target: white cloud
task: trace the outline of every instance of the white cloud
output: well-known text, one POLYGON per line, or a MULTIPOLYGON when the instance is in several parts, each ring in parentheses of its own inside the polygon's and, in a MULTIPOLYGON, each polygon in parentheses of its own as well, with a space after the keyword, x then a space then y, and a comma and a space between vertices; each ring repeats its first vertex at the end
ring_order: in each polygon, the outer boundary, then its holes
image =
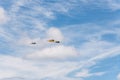
POLYGON ((6 12, 4 9, 5 8, 0 7, 0 24, 3 24, 7 22, 9 18, 8 17, 7 13, 6 12))
POLYGON ((84 69, 80 72, 77 72, 75 76, 76 77, 84 78, 92 76, 100 76, 104 74, 106 72, 100 72, 90 73, 88 69, 84 69))
POLYGON ((11 70, 1 70, 0 68, 0 79, 13 77, 17 74, 11 70))
POLYGON ((80 64, 79 66, 81 69, 85 67, 89 68, 90 67, 96 65, 96 63, 100 61, 101 60, 112 57, 119 55, 120 55, 119 51, 120 53, 120 46, 116 46, 118 47, 114 47, 108 50, 103 52, 104 53, 100 53, 99 55, 94 56, 89 59, 87 59, 80 64))
MULTIPOLYGON (((27 0, 23 0, 19 1, 15 1, 13 5, 14 6, 12 6, 10 11, 12 12, 10 13, 15 13, 10 15, 15 16, 18 11, 20 11, 22 5, 23 6, 26 8, 31 9, 29 12, 32 16, 38 15, 42 17, 41 18, 53 19, 57 16, 55 16, 56 12, 59 12, 60 14, 63 13, 67 13, 75 6, 72 6, 70 1, 65 2, 63 1, 55 1, 55 3, 53 3, 49 1, 38 1, 27 0), (30 7, 32 3, 32 5, 34 6, 30 7)), ((22 16, 21 13, 20 15, 22 16)), ((26 13, 25 11, 24 13, 26 13)))
POLYGON ((47 34, 49 39, 53 39, 57 40, 62 41, 64 38, 61 32, 58 28, 52 27, 51 28, 47 30, 47 34))
POLYGON ((28 0, 22 0, 20 1, 14 1, 12 6, 11 7, 10 12, 14 14, 11 14, 13 17, 15 12, 16 13, 18 10, 19 12, 20 6, 22 6, 26 3, 24 2, 28 0))
MULTIPOLYGON (((34 65, 31 61, 25 60, 21 58, 11 56, 1 55, 0 56, 0 79, 8 78, 15 77, 19 77, 20 76, 21 78, 21 76, 24 72, 28 72, 31 71, 29 72, 36 71, 39 69, 35 66, 34 65)), ((24 76, 23 77, 28 76, 26 75, 24 76)))
POLYGON ((120 10, 120 1, 118 0, 97 0, 99 1, 94 0, 92 1, 91 0, 91 4, 93 2, 95 4, 97 5, 95 6, 98 6, 103 9, 109 9, 113 11, 120 10))
POLYGON ((28 58, 39 59, 66 59, 72 57, 77 57, 77 52, 75 48, 70 46, 56 45, 51 45, 53 44, 49 45, 50 47, 45 48, 41 50, 33 52, 32 54, 28 54, 27 58, 28 56, 28 58))
POLYGON ((30 60, 24 60, 26 59, 10 56, 0 55, 0 79, 7 80, 7 77, 9 80, 9 78, 11 79, 17 77, 19 78, 31 80, 32 79, 39 79, 50 78, 55 79, 59 77, 62 78, 68 78, 63 75, 65 75, 71 70, 75 68, 77 64, 73 62, 58 62, 60 63, 52 62, 34 62, 30 60))
POLYGON ((89 41, 91 42, 87 42, 83 44, 80 48, 79 52, 82 53, 79 55, 85 58, 89 58, 100 54, 108 50, 112 47, 113 47, 113 44, 109 43, 110 42, 100 41, 89 41))
POLYGON ((119 45, 115 44, 117 43, 116 40, 117 39, 113 39, 116 41, 112 41, 110 42, 106 40, 102 40, 103 35, 108 34, 114 34, 117 36, 114 37, 119 36, 119 28, 113 28, 112 27, 114 27, 114 25, 110 26, 110 25, 105 27, 104 26, 100 26, 95 24, 90 23, 92 24, 73 25, 65 26, 65 28, 63 27, 62 31, 64 35, 64 36, 68 36, 66 37, 65 37, 67 41, 69 45, 70 42, 70 44, 72 43, 79 48, 79 55, 80 55, 79 57, 83 59, 86 59, 94 57, 101 54, 102 53, 103 55, 106 51, 106 54, 108 51, 110 55, 111 54, 112 54, 112 50, 114 50, 113 54, 115 51, 116 53, 119 52, 119 45), (111 27, 112 28, 108 28, 110 27, 111 27), (109 52, 110 51, 111 51, 111 53, 109 52))
MULTIPOLYGON (((37 11, 35 12, 37 12, 45 17, 49 19, 54 19, 54 17, 55 19, 54 12, 49 9, 42 7, 42 6, 38 8, 38 6, 34 6, 33 9, 37 11)), ((36 2, 36 4, 37 4, 37 3, 36 2)))
POLYGON ((34 64, 26 60, 25 60, 21 58, 18 58, 18 57, 13 57, 13 56, 4 56, 4 55, 0 55, 0 61, 1 61, 1 64, 0 64, 1 66, 6 66, 8 69, 10 68, 12 70, 11 68, 13 68, 13 69, 19 69, 19 70, 23 70, 24 71, 34 70, 38 68, 32 66, 34 64), (8 68, 8 67, 10 67, 8 68), (11 63, 12 63, 12 64, 11 63))
POLYGON ((118 55, 120 55, 120 46, 115 47, 111 48, 106 51, 105 51, 101 54, 90 59, 92 60, 89 61, 94 61, 103 59, 111 57, 118 55))
POLYGON ((88 72, 88 70, 82 70, 82 71, 77 73, 75 76, 76 77, 80 77, 84 78, 85 77, 89 77, 90 75, 88 72))
MULTIPOLYGON (((99 72, 91 73, 89 72, 89 67, 94 66, 92 65, 96 65, 91 63, 93 62, 97 63, 99 59, 100 60, 103 59, 109 56, 113 56, 111 54, 113 53, 108 54, 106 51, 106 53, 102 53, 94 58, 94 57, 90 59, 87 59, 87 61, 75 62, 68 62, 70 61, 64 62, 53 62, 55 61, 49 62, 43 62, 39 60, 37 61, 39 62, 34 62, 30 60, 27 60, 20 58, 9 56, 4 56, 0 55, 0 69, 4 70, 4 73, 8 73, 6 72, 9 71, 9 70, 13 72, 13 74, 7 77, 12 77, 14 76, 15 77, 17 76, 25 78, 42 79, 46 78, 50 78, 54 80, 55 79, 67 79, 69 80, 69 77, 64 76, 70 73, 69 72, 73 71, 77 69, 81 69, 82 71, 77 73, 76 76, 77 77, 81 77, 83 78, 93 76, 100 76, 104 74, 104 72, 99 72), (103 54, 107 56, 101 57, 103 54), (85 67, 88 68, 88 69, 84 69, 85 67)), ((114 55, 116 54, 113 51, 114 55)), ((2 77, 2 78, 6 78, 6 77, 2 77)), ((66 50, 66 48, 63 49, 66 50)), ((52 54, 51 56, 53 56, 52 54)), ((71 78, 70 80, 72 80, 71 78)))
POLYGON ((38 29, 43 31, 47 29, 45 27, 46 23, 44 22, 37 21, 33 20, 35 21, 34 24, 35 22, 35 27, 38 29))
POLYGON ((120 74, 117 75, 117 80, 120 80, 120 74))
POLYGON ((108 4, 109 8, 113 10, 113 11, 116 10, 120 10, 120 1, 118 0, 107 0, 108 2, 108 4))

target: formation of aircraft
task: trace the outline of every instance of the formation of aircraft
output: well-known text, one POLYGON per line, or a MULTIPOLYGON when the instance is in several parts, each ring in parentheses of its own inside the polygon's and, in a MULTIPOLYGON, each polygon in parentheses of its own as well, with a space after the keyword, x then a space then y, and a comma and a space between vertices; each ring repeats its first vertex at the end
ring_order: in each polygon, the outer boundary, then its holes
MULTIPOLYGON (((61 42, 53 39, 51 39, 47 41, 50 43, 59 43, 61 42)), ((38 43, 37 42, 33 42, 30 44, 34 45, 38 43)))

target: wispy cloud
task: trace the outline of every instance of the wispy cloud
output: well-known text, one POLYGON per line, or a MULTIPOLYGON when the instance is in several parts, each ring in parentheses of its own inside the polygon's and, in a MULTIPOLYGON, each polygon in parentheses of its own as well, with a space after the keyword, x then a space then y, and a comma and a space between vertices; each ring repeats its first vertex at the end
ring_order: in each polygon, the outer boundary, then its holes
POLYGON ((5 10, 3 9, 5 8, 0 7, 0 24, 2 24, 6 23, 9 19, 9 18, 5 10))
POLYGON ((105 72, 101 72, 91 73, 88 71, 90 70, 84 69, 80 72, 76 73, 75 77, 84 78, 92 76, 100 76, 105 74, 105 72))

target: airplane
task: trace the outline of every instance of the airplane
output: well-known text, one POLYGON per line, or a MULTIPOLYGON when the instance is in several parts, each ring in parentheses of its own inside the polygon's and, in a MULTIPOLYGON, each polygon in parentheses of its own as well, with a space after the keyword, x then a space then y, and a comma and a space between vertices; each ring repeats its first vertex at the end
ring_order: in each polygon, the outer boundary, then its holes
POLYGON ((30 43, 34 45, 38 43, 35 42, 30 43))
POLYGON ((55 43, 60 43, 60 41, 55 41, 55 43))

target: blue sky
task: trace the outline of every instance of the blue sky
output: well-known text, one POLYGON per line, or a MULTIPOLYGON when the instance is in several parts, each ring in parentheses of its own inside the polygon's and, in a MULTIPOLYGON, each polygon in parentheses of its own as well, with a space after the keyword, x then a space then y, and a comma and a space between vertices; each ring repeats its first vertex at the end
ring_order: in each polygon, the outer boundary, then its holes
POLYGON ((0 80, 97 80, 120 80, 120 40, 120 0, 0 0, 0 80), (60 44, 50 43, 46 41, 50 39, 60 40, 61 42, 60 44), (36 42, 36 45, 31 45, 31 42, 36 42))

